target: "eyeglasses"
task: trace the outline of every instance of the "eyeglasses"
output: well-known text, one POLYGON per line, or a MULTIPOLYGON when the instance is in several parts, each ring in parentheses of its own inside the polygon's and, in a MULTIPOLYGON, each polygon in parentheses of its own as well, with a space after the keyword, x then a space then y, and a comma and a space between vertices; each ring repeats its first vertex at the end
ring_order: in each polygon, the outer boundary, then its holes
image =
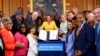
POLYGON ((23 28, 27 28, 25 27, 20 27, 23 28))
POLYGON ((11 25, 14 23, 7 23, 11 25))

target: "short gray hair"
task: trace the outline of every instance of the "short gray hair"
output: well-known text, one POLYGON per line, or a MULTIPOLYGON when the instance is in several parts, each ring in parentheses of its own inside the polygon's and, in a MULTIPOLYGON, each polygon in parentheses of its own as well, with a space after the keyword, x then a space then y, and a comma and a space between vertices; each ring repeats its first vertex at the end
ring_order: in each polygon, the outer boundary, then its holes
POLYGON ((34 15, 35 14, 39 15, 39 12, 38 11, 34 11, 32 14, 34 15))
POLYGON ((100 8, 100 6, 97 6, 92 9, 93 11, 98 8, 100 8))
POLYGON ((8 21, 12 21, 11 18, 7 17, 4 17, 2 21, 3 24, 7 24, 8 21))

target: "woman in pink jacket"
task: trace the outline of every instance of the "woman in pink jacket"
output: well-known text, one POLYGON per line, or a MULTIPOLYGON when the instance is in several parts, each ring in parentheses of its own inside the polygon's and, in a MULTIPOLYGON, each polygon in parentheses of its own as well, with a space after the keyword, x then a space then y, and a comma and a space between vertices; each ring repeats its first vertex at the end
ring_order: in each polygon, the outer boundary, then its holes
POLYGON ((25 24, 23 23, 22 23, 19 28, 19 30, 15 35, 15 41, 21 44, 15 49, 15 55, 13 56, 27 56, 27 51, 28 45, 28 41, 26 37, 26 28, 27 28, 25 24))

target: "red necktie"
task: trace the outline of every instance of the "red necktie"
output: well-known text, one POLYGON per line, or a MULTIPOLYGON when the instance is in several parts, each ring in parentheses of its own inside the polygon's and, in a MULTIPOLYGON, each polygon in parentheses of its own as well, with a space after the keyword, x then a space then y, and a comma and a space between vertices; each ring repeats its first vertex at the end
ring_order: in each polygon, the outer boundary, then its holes
POLYGON ((76 34, 78 38, 81 28, 82 27, 78 27, 76 34))

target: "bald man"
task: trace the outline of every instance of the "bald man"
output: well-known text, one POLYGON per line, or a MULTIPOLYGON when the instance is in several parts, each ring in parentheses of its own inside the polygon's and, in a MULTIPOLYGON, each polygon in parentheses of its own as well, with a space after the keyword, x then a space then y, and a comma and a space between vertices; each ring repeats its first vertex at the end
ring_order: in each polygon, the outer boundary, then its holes
POLYGON ((38 18, 39 14, 37 11, 34 11, 31 16, 31 18, 26 18, 24 22, 26 23, 27 27, 28 27, 33 24, 36 24, 36 19, 38 18))

